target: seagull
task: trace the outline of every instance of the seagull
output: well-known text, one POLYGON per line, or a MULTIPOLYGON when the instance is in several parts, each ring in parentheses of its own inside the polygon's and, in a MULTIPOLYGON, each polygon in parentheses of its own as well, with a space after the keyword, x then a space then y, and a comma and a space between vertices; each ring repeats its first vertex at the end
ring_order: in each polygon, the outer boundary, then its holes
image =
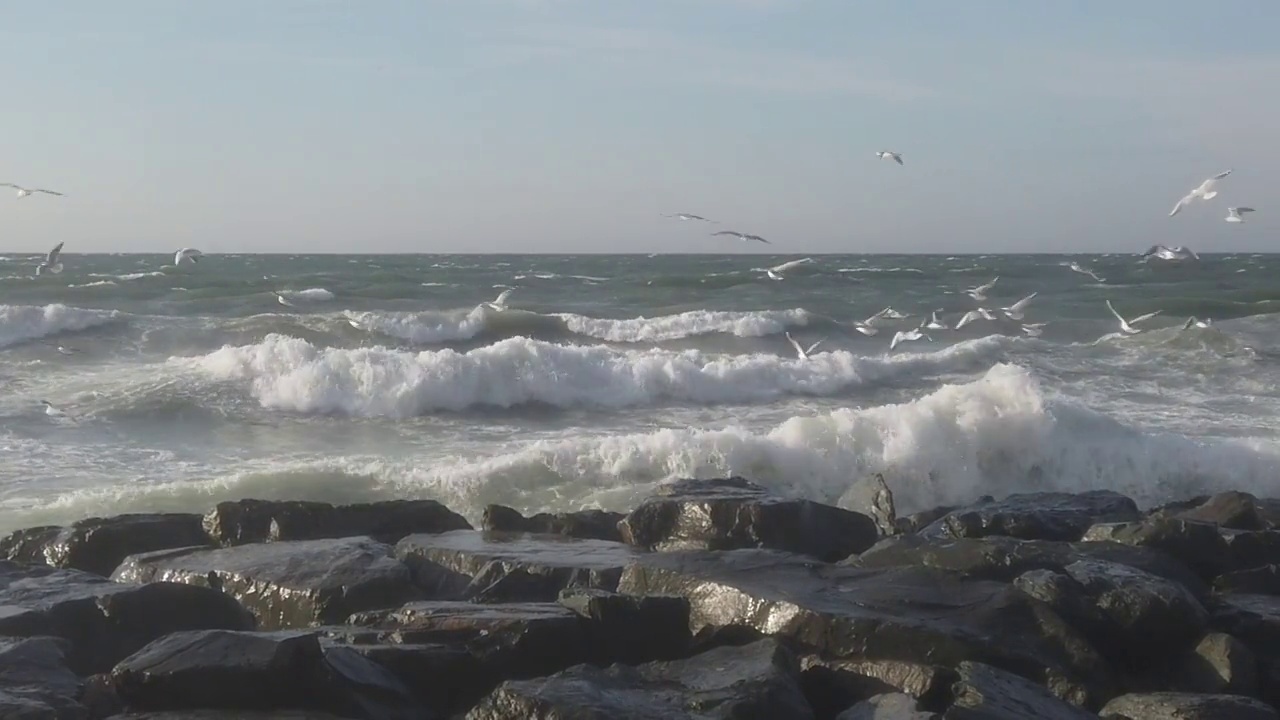
POLYGON ((27 188, 11 183, 0 183, 0 186, 13 188, 17 190, 16 197, 23 198, 36 193, 43 193, 62 197, 62 193, 50 190, 37 188, 27 188))
POLYGON ((495 311, 500 312, 504 311, 508 309, 507 300, 515 288, 509 288, 502 291, 493 301, 481 304, 495 311))
POLYGON ((898 320, 907 318, 908 316, 890 307, 886 307, 876 314, 873 318, 877 318, 881 317, 888 319, 898 320))
POLYGON ((997 316, 989 310, 985 308, 978 308, 978 309, 966 312, 958 322, 954 329, 958 330, 970 323, 979 319, 992 320, 996 320, 997 316))
POLYGON ((1231 174, 1232 170, 1228 170, 1218 174, 1206 180, 1200 185, 1178 201, 1178 202, 1168 216, 1174 216, 1186 206, 1198 198, 1206 201, 1212 199, 1218 195, 1217 191, 1213 189, 1216 185, 1218 181, 1231 174))
POLYGON ((1180 261, 1190 259, 1194 259, 1199 260, 1198 254, 1188 248, 1181 246, 1176 246, 1171 248, 1163 245, 1153 245, 1146 252, 1142 254, 1143 261, 1149 261, 1152 256, 1169 261, 1180 261))
POLYGON ((203 254, 200 250, 192 248, 182 248, 175 253, 174 258, 174 265, 179 266, 186 262, 196 263, 203 254))
POLYGON ((1182 330, 1187 330, 1193 326, 1199 328, 1209 328, 1212 324, 1212 319, 1201 320, 1191 315, 1182 327, 1182 330))
POLYGON ((986 284, 967 289, 965 292, 975 300, 980 302, 987 299, 986 293, 992 289, 999 280, 998 276, 986 284))
POLYGON ((937 313, 937 311, 933 311, 928 321, 923 327, 927 329, 936 330, 946 330, 951 328, 949 326, 939 320, 937 313))
POLYGON ((675 218, 684 221, 700 221, 715 224, 718 222, 698 215, 687 213, 676 213, 678 214, 664 215, 662 217, 675 218))
POLYGON ((80 350, 73 347, 58 344, 51 342, 45 342, 45 344, 57 350, 60 354, 69 355, 81 352, 80 350))
POLYGON ((1019 320, 1023 319, 1025 310, 1030 301, 1038 295, 1038 291, 1033 293, 1016 302, 1012 305, 1008 307, 1002 308, 1003 315, 1012 320, 1019 320))
POLYGON ((68 417, 68 415, 63 411, 55 406, 47 400, 40 400, 41 404, 45 406, 45 414, 52 417, 68 417))
POLYGON ((804 264, 812 262, 812 258, 807 257, 797 260, 788 261, 772 267, 766 270, 766 273, 769 278, 776 280, 784 280, 782 273, 786 271, 804 264))
POLYGON ((1025 324, 1021 326, 1021 331, 1029 337, 1038 337, 1042 335, 1044 327, 1046 323, 1035 323, 1033 324, 1025 324))
POLYGON ((36 275, 40 275, 47 271, 48 272, 54 274, 62 273, 63 266, 59 259, 60 253, 63 247, 65 241, 57 244, 47 255, 44 261, 38 264, 36 268, 36 275))
POLYGON ((1116 317, 1120 324, 1121 331, 1126 334, 1133 335, 1143 331, 1132 327, 1132 325, 1154 317, 1160 313, 1160 310, 1149 313, 1127 320, 1116 311, 1110 300, 1106 300, 1106 304, 1111 313, 1116 317))
POLYGON ((1233 223, 1243 223, 1244 221, 1241 213, 1255 212, 1254 208, 1246 207, 1230 207, 1228 210, 1228 215, 1225 219, 1226 222, 1233 223))
POLYGON ((791 335, 789 332, 785 332, 785 337, 795 349, 800 359, 804 360, 808 359, 810 354, 825 341, 825 337, 812 344, 806 349, 801 346, 791 335))
POLYGON ((908 331, 898 331, 891 340, 890 351, 894 350, 899 344, 903 342, 919 340, 923 338, 932 341, 931 337, 927 335, 919 327, 908 331))
POLYGON ((272 294, 276 296, 278 302, 282 305, 289 307, 294 307, 293 303, 286 299, 281 293, 273 291, 272 294))
POLYGON ((1098 282, 1106 282, 1103 278, 1097 275, 1093 270, 1085 268, 1075 262, 1070 262, 1066 266, 1074 272, 1090 276, 1093 279, 1098 282))
POLYGON ((735 231, 728 230, 726 231, 720 231, 712 234, 712 236, 720 236, 724 235, 733 236, 742 241, 758 241, 767 244, 772 244, 766 240, 758 236, 735 231))
POLYGON ((890 151, 878 151, 876 154, 879 159, 887 159, 895 161, 900 165, 904 164, 901 158, 901 154, 890 151))

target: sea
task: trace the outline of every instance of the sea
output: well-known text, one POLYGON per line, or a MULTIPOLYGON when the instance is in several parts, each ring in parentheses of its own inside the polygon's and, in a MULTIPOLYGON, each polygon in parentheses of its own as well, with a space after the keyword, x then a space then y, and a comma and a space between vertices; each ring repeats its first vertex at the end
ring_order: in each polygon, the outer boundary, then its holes
POLYGON ((174 266, 172 255, 67 255, 62 273, 34 276, 37 256, 0 257, 0 531, 122 513, 207 510, 219 501, 249 497, 349 503, 402 498, 436 498, 475 521, 489 502, 529 512, 592 508, 626 510, 670 479, 741 475, 784 495, 852 506, 855 486, 879 472, 892 489, 900 513, 1020 492, 1115 489, 1146 505, 1227 489, 1280 495, 1280 255, 1202 255, 1199 260, 1143 262, 1137 254, 1089 255, 428 255, 206 255, 197 263, 174 266), (995 315, 889 348, 895 332, 913 330, 933 310, 947 326, 979 306, 995 315), (855 326, 888 306, 909 317, 877 320, 871 337, 855 326), (1126 318, 1161 311, 1124 336, 1107 300, 1126 318), (1033 292, 1020 322, 998 313, 1033 292), (998 278, 981 303, 964 292, 998 278), (806 358, 799 357, 785 333, 804 347, 822 341, 806 358), (1209 327, 1182 328, 1190 316, 1213 320, 1209 327), (484 305, 509 288, 505 309, 484 305), (765 269, 797 261, 771 279, 765 269))

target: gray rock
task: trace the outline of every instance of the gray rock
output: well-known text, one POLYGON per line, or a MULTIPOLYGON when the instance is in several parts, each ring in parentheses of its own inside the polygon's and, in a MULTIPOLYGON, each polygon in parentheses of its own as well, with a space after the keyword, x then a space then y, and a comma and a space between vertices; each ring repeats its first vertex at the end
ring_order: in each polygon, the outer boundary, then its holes
POLYGON ((295 710, 255 711, 233 710, 199 709, 197 710, 184 710, 120 714, 110 716, 109 720, 344 720, 337 716, 317 711, 295 710))
POLYGON ((1175 673, 1178 680, 1178 689, 1191 692, 1214 694, 1220 693, 1253 696, 1258 695, 1258 661, 1252 652, 1236 638, 1224 633, 1209 633, 1203 637, 1197 645, 1183 656, 1175 673))
POLYGON ((1213 625, 1215 629, 1230 634, 1242 642, 1259 657, 1280 659, 1280 597, 1267 595, 1233 594, 1220 596, 1213 613, 1213 625))
POLYGON ((625 517, 619 527, 625 542, 645 549, 666 551, 688 549, 726 550, 744 548, 768 548, 801 553, 829 561, 835 561, 865 550, 877 541, 880 534, 875 522, 866 515, 805 500, 779 498, 739 477, 722 480, 686 480, 659 487, 659 495, 646 500, 625 517))
POLYGON ((1214 590, 1221 593, 1259 594, 1280 595, 1280 564, 1269 564, 1258 567, 1226 573, 1216 578, 1213 584, 1214 590))
POLYGON ((70 643, 59 638, 37 637, 17 640, 0 639, 0 717, 9 718, 37 717, 64 720, 87 718, 90 711, 77 701, 84 683, 67 667, 65 655, 70 643))
POLYGON ((481 528, 488 531, 511 532, 523 532, 539 534, 551 534, 583 539, 592 539, 619 542, 623 540, 617 524, 626 516, 622 513, 594 510, 557 513, 540 513, 526 518, 513 508, 492 504, 484 509, 481 528))
POLYGON ((672 596, 634 596, 587 588, 570 588, 561 592, 557 602, 587 620, 587 630, 592 642, 594 662, 601 665, 616 662, 632 664, 652 661, 677 659, 688 655, 693 643, 689 625, 690 607, 687 598, 672 596))
POLYGON ((1024 678, 980 663, 964 662, 958 668, 959 678, 953 687, 955 701, 943 716, 949 720, 1081 720, 1098 717, 1093 713, 1060 700, 1043 687, 1024 678))
POLYGON ((1118 526, 1109 526, 1091 529, 1087 534, 1090 539, 1097 538, 1140 547, 1149 547, 1161 550, 1186 565, 1206 582, 1210 582, 1221 573, 1232 569, 1231 551, 1217 526, 1210 523, 1194 522, 1180 518, 1153 516, 1141 521, 1118 526))
POLYGON ((415 643, 407 644, 378 642, 373 644, 354 644, 350 649, 386 669, 408 687, 421 706, 427 710, 429 716, 450 717, 466 711, 493 689, 502 679, 464 646, 439 643, 415 643))
POLYGON ((897 660, 827 659, 813 654, 801 658, 802 684, 813 708, 819 716, 828 716, 861 701, 897 694, 904 694, 920 701, 925 707, 941 709, 949 703, 951 687, 957 676, 954 670, 934 665, 897 660))
POLYGON ((461 516, 434 500, 399 500, 338 506, 320 502, 280 501, 246 499, 221 503, 203 517, 204 529, 213 541, 224 546, 273 541, 306 540, 362 536, 367 536, 389 544, 413 533, 434 533, 460 529, 471 529, 471 525, 461 516))
POLYGON ((935 713, 920 710, 917 700, 912 696, 900 693, 887 693, 874 696, 853 706, 836 716, 835 720, 940 720, 941 716, 935 713))
POLYGON ((904 516, 900 516, 895 519, 895 528, 898 533, 915 534, 958 508, 955 506, 940 506, 938 507, 904 516))
POLYGON ((171 581, 218 589, 237 599, 256 616, 262 630, 305 627, 342 620, 356 611, 393 606, 424 595, 412 582, 409 569, 392 556, 392 548, 368 538, 351 538, 270 543, 214 549, 190 548, 135 555, 126 559, 112 576, 116 581, 141 583, 171 581))
POLYGON ((1003 500, 979 504, 955 510, 921 530, 920 534, 933 537, 974 538, 1001 535, 1027 540, 1079 541, 1090 527, 1099 522, 1137 520, 1140 516, 1135 503, 1129 498, 1111 491, 1093 491, 1077 494, 1048 492, 1011 495, 1003 500))
POLYGON ((105 518, 91 518, 80 520, 67 527, 41 527, 16 531, 0 541, 0 554, 11 560, 88 571, 105 577, 110 575, 124 558, 132 554, 179 547, 210 544, 201 525, 201 516, 193 514, 129 514, 105 518))
POLYGON ((893 494, 882 474, 877 473, 858 480, 843 496, 841 502, 850 506, 851 509, 871 517, 882 535, 888 536, 900 533, 893 494))
POLYGON ((1100 713, 1101 718, 1119 720, 1277 720, 1280 716, 1269 706, 1255 699, 1233 695, 1207 695, 1163 692, 1159 693, 1129 694, 1118 697, 1107 703, 1100 713))
POLYGON ((1273 530, 1261 531, 1247 531, 1228 529, 1219 530, 1227 547, 1229 564, 1222 569, 1223 572, 1256 568, 1267 564, 1280 563, 1280 531, 1273 530))
POLYGON ((732 720, 740 718, 774 718, 792 720, 808 720, 814 717, 796 681, 798 670, 794 656, 773 640, 762 640, 747 646, 719 648, 683 661, 653 663, 637 666, 615 665, 605 669, 583 664, 539 680, 505 682, 466 715, 467 720, 527 720, 535 717, 550 720, 732 720))
POLYGON ((1192 521, 1212 523, 1224 528, 1243 530, 1265 530, 1270 528, 1270 524, 1264 518, 1261 512, 1258 499, 1249 493, 1234 491, 1228 491, 1205 498, 1191 507, 1175 509, 1169 508, 1157 513, 1192 521))

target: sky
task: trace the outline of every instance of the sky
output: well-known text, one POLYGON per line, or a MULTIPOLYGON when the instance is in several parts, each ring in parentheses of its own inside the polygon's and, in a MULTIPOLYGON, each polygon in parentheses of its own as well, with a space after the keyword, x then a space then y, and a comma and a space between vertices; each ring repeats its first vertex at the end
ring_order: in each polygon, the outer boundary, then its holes
POLYGON ((61 240, 68 252, 169 252, 188 245, 209 252, 943 252, 1139 252, 1156 242, 1204 251, 1280 251, 1280 3, 1275 0, 1072 0, 892 0, 224 0, 206 2, 65 0, 5 4, 1 26, 0 181, 60 190, 66 197, 0 195, 0 252, 41 252, 61 240), (1218 197, 1167 217, 1176 200, 1206 178, 1232 167, 1218 197), (759 247, 708 234, 721 228, 756 233, 773 242, 759 247), (1256 207, 1244 225, 1225 224, 1227 206, 1256 207), (712 227, 660 217, 681 211, 721 221, 712 227), (884 148, 902 153, 902 167, 875 157, 884 148))

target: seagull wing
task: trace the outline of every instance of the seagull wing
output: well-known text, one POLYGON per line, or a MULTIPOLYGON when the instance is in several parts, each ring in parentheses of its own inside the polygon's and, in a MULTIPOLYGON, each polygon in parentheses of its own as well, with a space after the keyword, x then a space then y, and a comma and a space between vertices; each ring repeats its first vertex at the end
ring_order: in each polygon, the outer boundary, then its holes
POLYGON ((1185 322, 1182 327, 1182 330, 1186 330, 1190 328, 1195 322, 1197 318, 1191 315, 1185 322))
POLYGON ((52 195, 61 196, 64 194, 62 193, 46 189, 33 189, 29 192, 35 193, 38 192, 52 195))
POLYGON ((1034 292, 1005 309, 1009 311, 1018 312, 1022 311, 1030 302, 1033 299, 1038 295, 1038 292, 1034 292))
POLYGON ((900 156, 901 155, 893 154, 892 157, 899 165, 904 165, 903 161, 900 156))
POLYGON ((747 238, 766 244, 771 244, 769 241, 762 237, 755 235, 748 235, 747 238))
POLYGON ((810 347, 805 350, 805 354, 810 354, 824 342, 827 338, 824 337, 811 345, 810 347))
POLYGON ((979 293, 984 293, 992 289, 997 282, 999 278, 998 276, 988 283, 980 286, 975 287, 974 290, 979 293))
POLYGON ((12 183, 0 183, 0 187, 8 187, 20 190, 24 189, 20 186, 12 183))
POLYGON ((796 340, 788 333, 786 333, 785 337, 795 350, 800 357, 804 357, 806 353, 796 340))
POLYGON ((1106 305, 1112 314, 1120 321, 1122 325, 1127 322, 1116 310, 1109 299, 1106 301, 1106 305))
POLYGON ((1158 315, 1163 311, 1158 310, 1153 312, 1152 312, 1138 316, 1129 321, 1131 325, 1150 319, 1158 315))
POLYGON ((955 327, 957 330, 974 321, 981 317, 977 311, 967 311, 961 318, 955 327))
POLYGON ((64 241, 58 243, 47 255, 45 262, 50 265, 53 265, 57 260, 64 245, 64 241))
POLYGON ((1250 207, 1239 207, 1235 208, 1228 209, 1237 214, 1242 213, 1251 212, 1255 212, 1255 209, 1250 207))
POLYGON ((898 331, 891 340, 890 349, 891 350, 895 349, 898 344, 904 339, 905 335, 904 331, 898 331))
POLYGON ((501 292, 495 299, 492 304, 497 306, 501 306, 505 305, 507 299, 514 290, 510 288, 501 292))
MULTIPOLYGON (((1170 211, 1169 216, 1171 217, 1179 213, 1187 203, 1194 199, 1194 194, 1188 194, 1179 200, 1172 210, 1170 211)), ((1157 249, 1153 246, 1152 250, 1148 251, 1149 254, 1157 249)))
POLYGON ((1233 170, 1229 169, 1210 178, 1211 181, 1221 180, 1231 174, 1233 170))

